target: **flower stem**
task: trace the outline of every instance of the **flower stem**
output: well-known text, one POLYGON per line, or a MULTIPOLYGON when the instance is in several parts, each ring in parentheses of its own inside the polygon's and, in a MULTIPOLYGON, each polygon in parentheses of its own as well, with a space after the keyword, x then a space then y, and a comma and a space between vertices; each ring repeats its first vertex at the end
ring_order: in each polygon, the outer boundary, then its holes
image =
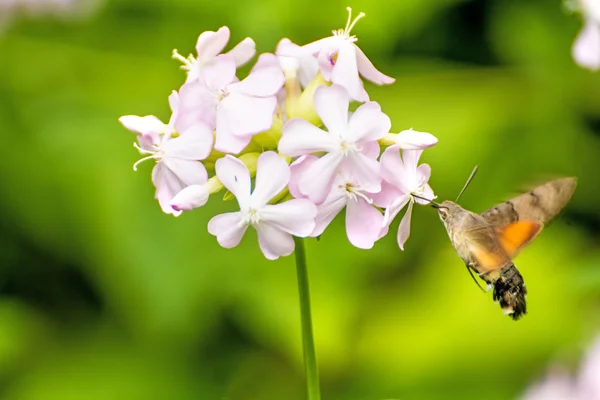
POLYGON ((301 322, 303 344, 303 348, 308 400, 321 400, 318 371, 315 350, 312 325, 310 300, 309 283, 304 243, 304 239, 295 237, 295 253, 297 272, 300 304, 301 322))

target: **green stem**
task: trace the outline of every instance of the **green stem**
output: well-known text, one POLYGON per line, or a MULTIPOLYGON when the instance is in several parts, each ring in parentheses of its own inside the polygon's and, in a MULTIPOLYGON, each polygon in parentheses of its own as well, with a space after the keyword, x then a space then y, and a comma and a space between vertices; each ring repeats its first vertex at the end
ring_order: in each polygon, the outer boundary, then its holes
POLYGON ((298 282, 300 305, 303 348, 308 400, 321 400, 318 371, 315 350, 312 325, 310 301, 309 283, 304 243, 304 239, 295 237, 295 252, 298 282))

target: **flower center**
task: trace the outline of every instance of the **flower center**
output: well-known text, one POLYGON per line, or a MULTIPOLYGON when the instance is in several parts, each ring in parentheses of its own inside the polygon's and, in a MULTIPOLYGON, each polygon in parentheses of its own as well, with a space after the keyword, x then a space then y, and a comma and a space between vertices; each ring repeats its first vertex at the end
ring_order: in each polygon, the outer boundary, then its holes
POLYGON ((135 162, 133 166, 134 171, 137 171, 137 166, 141 163, 147 160, 154 159, 159 162, 164 158, 165 154, 163 150, 156 144, 152 144, 153 150, 148 150, 141 148, 138 144, 134 142, 133 146, 142 154, 148 154, 144 157, 135 162))
POLYGON ((368 204, 372 204, 373 201, 362 191, 361 192, 360 186, 350 182, 347 182, 344 186, 346 198, 350 199, 356 202, 360 198, 364 199, 368 204))
POLYGON ((345 156, 354 153, 361 151, 361 147, 359 146, 354 142, 348 141, 344 141, 342 140, 339 145, 342 152, 345 156))
POLYGON ((347 7, 348 15, 347 23, 344 29, 332 30, 333 36, 340 37, 345 40, 348 40, 352 42, 356 42, 358 40, 355 35, 349 35, 354 26, 361 18, 366 15, 362 12, 352 21, 352 11, 351 7, 347 7))
POLYGON ((258 210, 253 208, 249 208, 246 212, 244 216, 241 221, 240 220, 241 225, 256 225, 258 224, 260 220, 260 216, 258 210))

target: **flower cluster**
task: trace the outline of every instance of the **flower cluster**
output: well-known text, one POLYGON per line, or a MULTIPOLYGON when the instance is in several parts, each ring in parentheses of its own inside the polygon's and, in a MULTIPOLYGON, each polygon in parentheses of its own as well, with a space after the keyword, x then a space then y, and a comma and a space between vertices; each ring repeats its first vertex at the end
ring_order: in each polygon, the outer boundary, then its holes
POLYGON ((584 25, 581 31, 575 41, 572 50, 573 57, 577 64, 584 68, 589 69, 594 71, 600 69, 600 1, 596 0, 576 0, 572 7, 580 11, 584 19, 584 25))
POLYGON ((362 14, 353 20, 350 8, 346 28, 333 31, 333 36, 299 47, 288 39, 280 40, 275 54, 261 54, 248 75, 241 80, 237 69, 255 56, 255 43, 248 37, 226 53, 222 53, 231 35, 227 27, 201 34, 196 45, 197 56, 182 57, 175 49, 172 56, 181 61, 188 75, 185 83, 169 97, 172 114, 167 124, 152 116, 122 116, 119 121, 138 136, 134 146, 145 156, 134 165, 134 170, 143 160, 156 160, 152 175, 158 202, 165 213, 176 215, 204 205, 212 195, 224 190, 224 200, 237 198, 239 211, 218 215, 209 220, 208 230, 223 247, 230 248, 238 245, 249 225, 257 231, 260 249, 269 260, 291 254, 294 249, 293 237, 315 237, 321 235, 337 214, 346 209, 346 230, 349 241, 358 248, 368 249, 388 232, 389 225, 404 207, 408 206, 398 232, 398 244, 402 249, 409 235, 411 212, 414 203, 427 204, 427 200, 435 197, 429 185, 430 166, 418 163, 422 150, 438 142, 431 134, 408 129, 396 134, 390 133, 391 122, 378 103, 370 100, 361 77, 376 84, 391 84, 395 80, 378 71, 356 44, 358 38, 350 33, 362 14))

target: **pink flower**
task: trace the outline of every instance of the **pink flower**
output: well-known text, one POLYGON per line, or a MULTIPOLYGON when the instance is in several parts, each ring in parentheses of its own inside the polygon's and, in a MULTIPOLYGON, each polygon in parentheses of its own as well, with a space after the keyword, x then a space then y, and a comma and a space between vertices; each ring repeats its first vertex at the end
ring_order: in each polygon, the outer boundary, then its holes
MULTIPOLYGON (((382 213, 373 206, 371 198, 373 194, 363 190, 346 170, 341 170, 336 176, 331 189, 324 202, 317 206, 316 225, 310 236, 316 237, 322 234, 339 212, 346 207, 346 233, 351 244, 358 248, 365 249, 370 249, 379 238, 383 219, 382 213)), ((302 157, 291 165, 292 177, 289 186, 291 194, 302 198, 302 194, 297 191, 297 180, 318 158, 310 155, 302 157)))
POLYGON ((430 177, 431 169, 429 165, 425 164, 417 166, 422 150, 403 150, 401 159, 399 145, 394 145, 385 150, 381 157, 381 173, 385 182, 380 193, 374 196, 374 203, 386 209, 383 221, 383 232, 387 232, 389 225, 402 209, 408 204, 406 212, 400 223, 397 238, 400 249, 404 250, 404 245, 410 234, 410 228, 413 203, 428 204, 430 202, 411 196, 415 194, 430 200, 435 198, 433 191, 427 183, 430 177))
MULTIPOLYGON (((197 58, 190 54, 186 59, 177 52, 177 50, 173 50, 173 57, 183 63, 182 69, 186 70, 188 74, 186 82, 188 82, 201 79, 201 73, 204 67, 215 61, 217 57, 223 50, 230 38, 230 32, 228 26, 223 26, 217 32, 209 31, 203 32, 199 37, 196 46, 197 58)), ((236 67, 242 66, 250 60, 255 54, 255 42, 250 38, 246 38, 226 54, 230 55, 233 59, 236 67)))
POLYGON ((297 76, 302 87, 306 87, 313 79, 319 70, 319 66, 315 57, 309 54, 305 54, 304 56, 294 57, 286 56, 286 54, 299 54, 303 53, 300 46, 294 43, 289 39, 285 38, 280 40, 277 46, 276 54, 278 58, 285 75, 297 76))
POLYGON ((359 73, 366 79, 378 85, 394 83, 394 79, 378 71, 362 51, 355 43, 358 39, 350 33, 357 21, 366 14, 362 13, 352 21, 351 16, 351 8, 348 7, 348 19, 345 29, 333 30, 333 36, 316 41, 297 49, 290 47, 284 49, 277 55, 301 57, 307 54, 313 55, 318 60, 320 71, 325 80, 345 87, 352 99, 363 102, 368 101, 369 97, 363 86, 359 73))
POLYGON ((580 6, 585 20, 584 25, 575 42, 572 49, 572 55, 576 63, 580 66, 594 71, 600 69, 600 2, 597 0, 579 0, 580 6))
MULTIPOLYGON (((137 170, 137 164, 150 159, 155 159, 156 164, 152 172, 152 180, 156 188, 156 197, 164 213, 177 215, 181 212, 173 209, 170 204, 172 198, 184 188, 194 184, 204 184, 207 180, 207 173, 205 167, 197 160, 202 160, 208 156, 212 150, 213 136, 212 130, 201 122, 191 126, 184 131, 176 138, 171 138, 172 128, 170 124, 166 125, 153 116, 140 117, 132 116, 125 116, 120 118, 121 123, 128 129, 138 134, 139 145, 133 144, 145 156, 134 164, 134 170, 137 170)), ((177 110, 176 101, 176 96, 172 95, 170 98, 175 115, 177 110)))
POLYGON ((279 143, 279 151, 286 156, 294 157, 319 152, 327 153, 308 168, 304 173, 299 183, 299 190, 316 204, 322 203, 329 193, 338 168, 345 168, 362 190, 377 193, 380 189, 380 166, 376 159, 379 154, 379 147, 377 140, 383 137, 391 127, 390 119, 383 113, 376 102, 368 102, 362 105, 348 119, 348 108, 350 99, 346 90, 337 84, 330 87, 322 86, 317 89, 314 97, 315 109, 329 132, 324 131, 304 120, 296 118, 287 122, 283 130, 283 135, 279 143))
POLYGON ((216 129, 215 149, 223 152, 236 154, 243 150, 249 143, 253 135, 268 130, 273 122, 273 117, 277 104, 276 94, 283 85, 284 77, 276 57, 272 54, 262 54, 249 75, 243 80, 237 83, 235 74, 236 70, 234 57, 227 55, 219 55, 215 61, 204 67, 203 72, 204 82, 198 81, 190 82, 183 85, 180 91, 181 112, 177 123, 184 127, 201 120, 216 129))
POLYGON ((262 153, 258 160, 255 188, 251 193, 251 185, 250 174, 246 166, 239 160, 232 156, 228 155, 216 161, 216 174, 225 187, 236 196, 241 211, 220 214, 214 217, 209 221, 208 228, 209 232, 216 237, 219 244, 225 248, 232 248, 238 245, 249 225, 256 229, 260 248, 267 259, 273 260, 283 256, 290 255, 294 249, 294 242, 292 236, 306 237, 313 231, 315 224, 316 206, 306 199, 295 199, 282 203, 272 205, 268 202, 284 189, 290 180, 290 170, 286 162, 273 151, 262 153))

